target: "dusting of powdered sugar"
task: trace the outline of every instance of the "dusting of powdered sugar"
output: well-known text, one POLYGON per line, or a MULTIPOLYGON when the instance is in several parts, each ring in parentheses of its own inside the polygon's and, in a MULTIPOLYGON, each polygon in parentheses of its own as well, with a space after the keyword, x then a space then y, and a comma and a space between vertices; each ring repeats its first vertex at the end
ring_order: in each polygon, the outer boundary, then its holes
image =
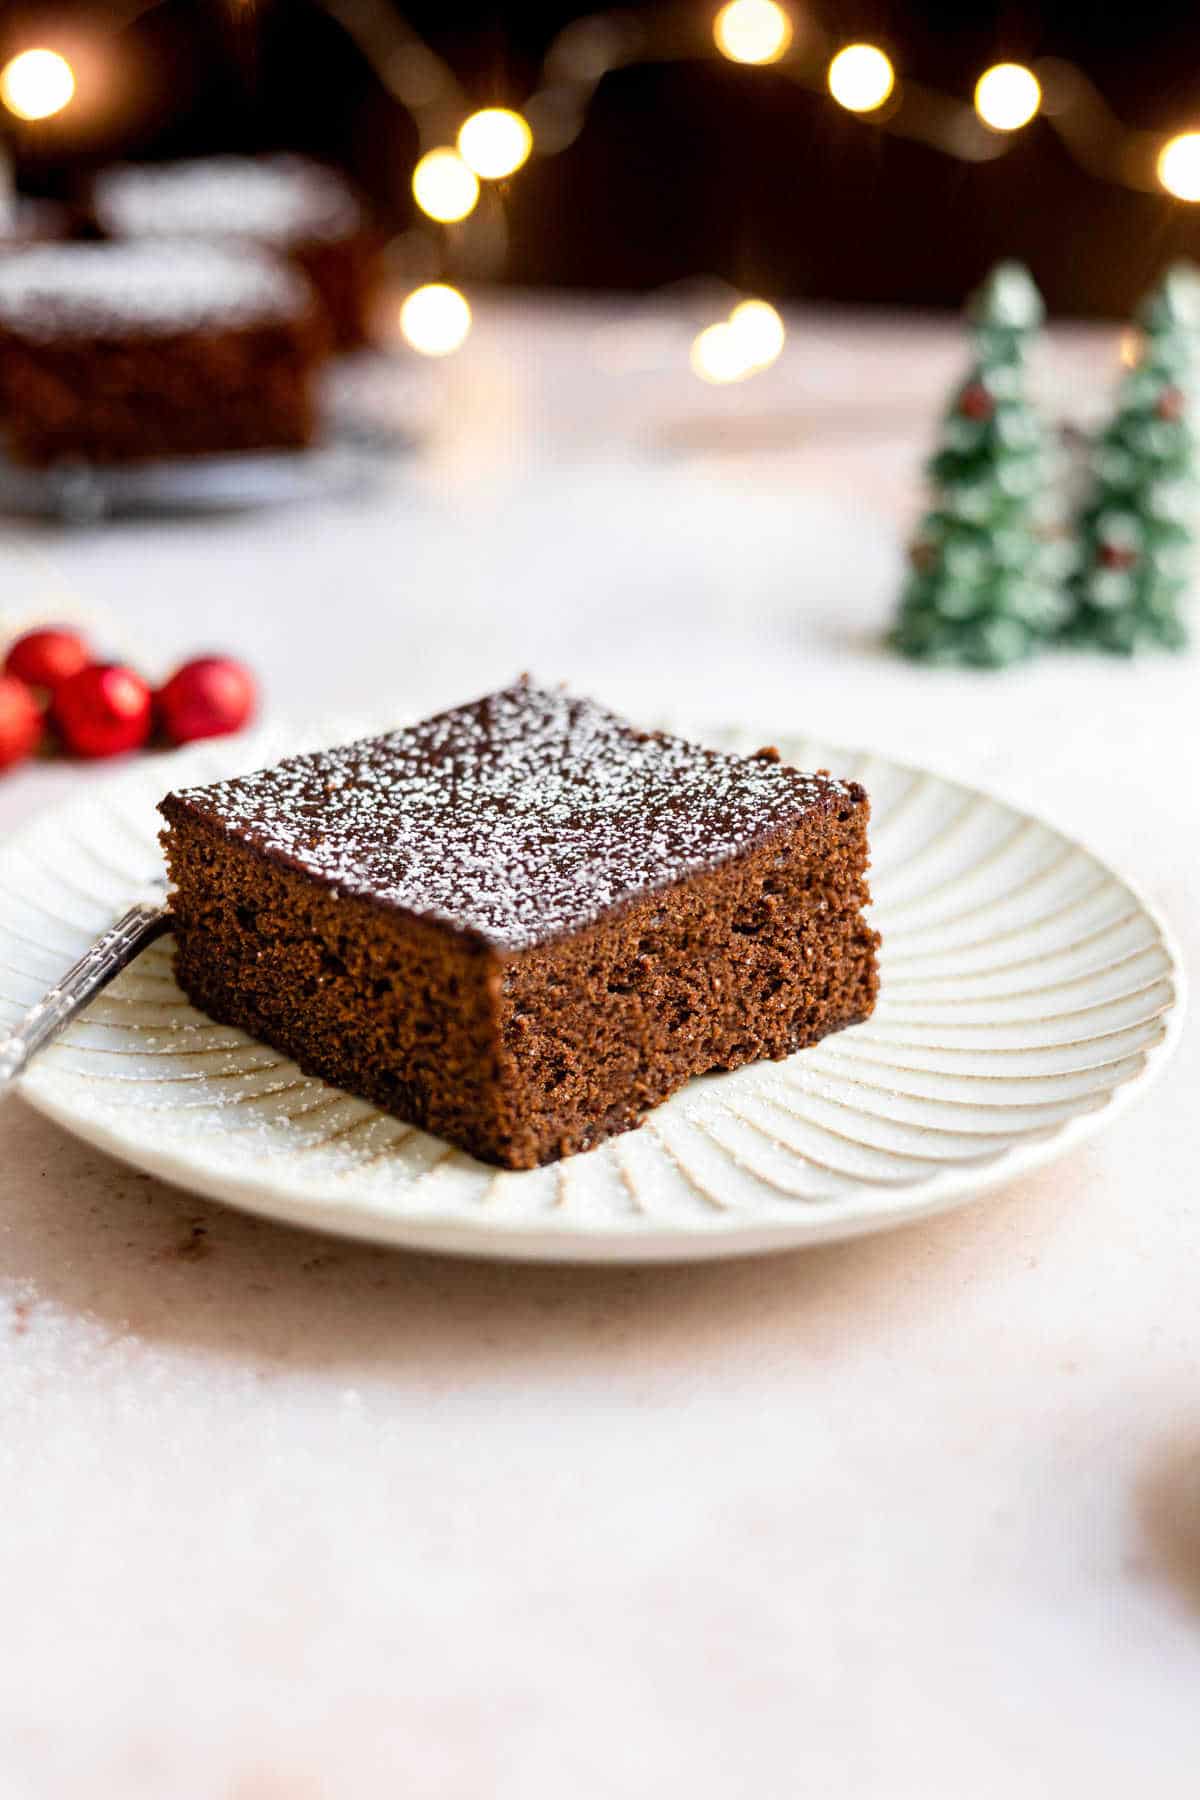
POLYGON ((598 705, 557 691, 520 684, 405 730, 283 762, 260 773, 182 792, 171 799, 229 836, 338 889, 474 932, 497 948, 515 951, 573 930, 635 895, 662 888, 725 858, 852 790, 825 775, 803 775, 777 762, 708 751, 676 738, 640 733, 598 705))
POLYGON ((310 304, 306 283, 283 263, 249 248, 185 242, 148 244, 60 244, 34 247, 0 258, 0 324, 28 338, 47 339, 108 334, 164 334, 213 325, 223 327, 292 318, 305 312, 310 304))
POLYGON ((362 212, 355 194, 334 171, 301 157, 290 155, 251 157, 229 155, 146 165, 116 165, 98 174, 93 185, 92 207, 99 227, 111 237, 245 237, 281 246, 342 238, 362 228, 362 212))

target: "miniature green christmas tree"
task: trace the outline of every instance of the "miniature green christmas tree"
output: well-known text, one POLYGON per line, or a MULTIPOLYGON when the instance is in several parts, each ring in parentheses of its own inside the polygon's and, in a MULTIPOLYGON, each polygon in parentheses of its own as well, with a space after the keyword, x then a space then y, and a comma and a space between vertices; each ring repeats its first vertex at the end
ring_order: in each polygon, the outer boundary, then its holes
POLYGON ((1200 443, 1194 421, 1200 335, 1200 274, 1188 264, 1172 267, 1139 311, 1141 354, 1118 388, 1114 413, 1093 449, 1087 493, 1076 524, 1076 567, 1068 587, 1073 609, 1064 634, 1069 641, 1129 655, 1145 643, 1178 650, 1187 639, 1179 608, 1191 575, 1200 493, 1200 443))
POLYGON ((1020 659, 1059 630, 1066 610, 1059 590, 1061 549, 1048 530, 1044 507, 1052 460, 1043 427, 1025 392, 1025 353, 1043 318, 1042 301, 1028 272, 1018 264, 1004 263, 995 268, 970 303, 968 315, 976 359, 945 413, 940 447, 927 465, 934 503, 920 525, 910 553, 911 567, 890 641, 906 656, 934 663, 999 667, 1020 659))

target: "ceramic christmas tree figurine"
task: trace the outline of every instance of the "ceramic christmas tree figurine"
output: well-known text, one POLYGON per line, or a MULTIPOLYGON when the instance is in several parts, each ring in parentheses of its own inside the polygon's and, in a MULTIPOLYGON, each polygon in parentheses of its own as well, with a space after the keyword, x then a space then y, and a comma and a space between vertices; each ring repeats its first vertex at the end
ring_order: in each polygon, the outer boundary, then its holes
POLYGON ((1053 461, 1044 429, 1025 392, 1025 352, 1043 319, 1042 301, 1026 269, 1008 262, 996 267, 969 304, 968 317, 976 359, 945 413, 940 446, 928 465, 933 504, 921 523, 910 552, 911 570, 903 591, 891 642, 905 654, 927 662, 997 667, 1019 660, 1060 629, 1066 610, 1060 589, 1061 546, 1050 535, 1045 502, 1053 461))
POLYGON ((1190 265, 1174 266, 1140 308, 1141 350, 1138 361, 1120 383, 1113 415, 1092 452, 1089 483, 1076 525, 1077 565, 1068 588, 1073 608, 1065 633, 1067 640, 1127 655, 1146 644, 1178 649, 1187 638, 1179 607, 1190 581, 1200 506, 1200 452, 1195 409, 1197 376, 1200 371, 1200 274, 1190 265))
POLYGON ((1029 344, 1041 328, 1045 317, 1042 299, 1027 269, 1018 262, 1004 261, 994 267, 977 290, 968 297, 966 317, 978 360, 983 364, 1022 363, 1029 344))

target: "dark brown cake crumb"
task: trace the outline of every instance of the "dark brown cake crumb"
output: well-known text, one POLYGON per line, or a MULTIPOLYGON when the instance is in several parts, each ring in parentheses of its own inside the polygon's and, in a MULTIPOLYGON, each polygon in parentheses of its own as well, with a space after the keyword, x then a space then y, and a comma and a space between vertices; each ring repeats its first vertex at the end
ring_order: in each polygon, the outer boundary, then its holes
POLYGON ((283 763, 258 775, 166 797, 164 843, 175 891, 178 977, 187 994, 213 1016, 275 1044, 311 1071, 451 1140, 484 1159, 520 1169, 580 1150, 630 1125, 693 1075, 789 1053, 871 1013, 876 991, 876 935, 865 922, 868 799, 859 785, 799 773, 776 761, 731 756, 634 728, 589 701, 522 684, 404 731, 283 763))
POLYGON ((16 460, 39 467, 66 458, 105 464, 254 449, 300 447, 314 434, 313 372, 324 347, 323 329, 309 285, 284 264, 249 248, 190 243, 150 245, 68 244, 31 247, 0 258, 0 419, 9 450, 16 460))

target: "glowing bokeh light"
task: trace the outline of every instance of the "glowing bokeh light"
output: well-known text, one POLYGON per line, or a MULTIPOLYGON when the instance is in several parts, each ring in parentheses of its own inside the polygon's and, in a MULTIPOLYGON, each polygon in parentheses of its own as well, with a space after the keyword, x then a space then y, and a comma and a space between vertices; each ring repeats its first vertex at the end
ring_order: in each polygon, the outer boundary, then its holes
POLYGON ((717 49, 728 59, 742 64, 763 65, 776 61, 785 54, 791 43, 793 32, 792 22, 787 12, 773 0, 729 0, 716 15, 713 24, 713 36, 717 49))
POLYGON ((893 91, 896 73, 890 60, 882 50, 870 44, 859 43, 846 46, 833 57, 828 70, 828 86, 833 98, 846 109, 855 112, 869 112, 881 106, 893 91))
POLYGON ((693 341, 690 357, 692 370, 702 379, 713 384, 725 384, 741 380, 751 372, 753 366, 735 332, 727 320, 702 329, 693 341))
POLYGON ((412 175, 412 191, 421 210, 436 221, 450 223, 462 220, 472 212, 479 198, 479 185, 477 177, 454 148, 438 148, 427 153, 417 162, 412 175))
POLYGON ((1137 366, 1142 357, 1142 335, 1136 327, 1127 327, 1121 333, 1118 352, 1120 362, 1123 367, 1131 369, 1137 366))
POLYGON ((519 113, 503 108, 487 108, 473 114, 465 121, 458 134, 457 143, 459 155, 476 175, 485 179, 502 179, 512 174, 525 163, 532 151, 533 137, 529 124, 519 113))
POLYGON ((464 295, 454 287, 440 283, 431 283, 419 287, 407 296, 400 310, 400 329, 409 346, 423 355, 436 357, 448 355, 460 348, 470 332, 472 319, 470 307, 464 295))
POLYGON ((0 72, 0 100, 10 113, 23 120, 32 121, 48 118, 64 109, 74 96, 76 86, 74 74, 68 61, 57 52, 44 48, 32 48, 12 57, 0 72))
POLYGON ((1192 131, 1175 136, 1166 143, 1159 155, 1157 165, 1158 178, 1165 190, 1176 198, 1190 202, 1200 201, 1200 132, 1192 131))
POLYGON ((751 368, 760 369, 767 367, 779 357, 786 340, 786 332, 782 318, 774 307, 762 300, 750 299, 735 305, 728 322, 728 327, 751 368))
POLYGON ((975 88, 974 101, 976 112, 985 125, 998 132, 1016 131, 1026 125, 1036 116, 1041 104, 1041 87, 1033 71, 1023 65, 1015 63, 1001 63, 988 68, 980 77, 975 88))

